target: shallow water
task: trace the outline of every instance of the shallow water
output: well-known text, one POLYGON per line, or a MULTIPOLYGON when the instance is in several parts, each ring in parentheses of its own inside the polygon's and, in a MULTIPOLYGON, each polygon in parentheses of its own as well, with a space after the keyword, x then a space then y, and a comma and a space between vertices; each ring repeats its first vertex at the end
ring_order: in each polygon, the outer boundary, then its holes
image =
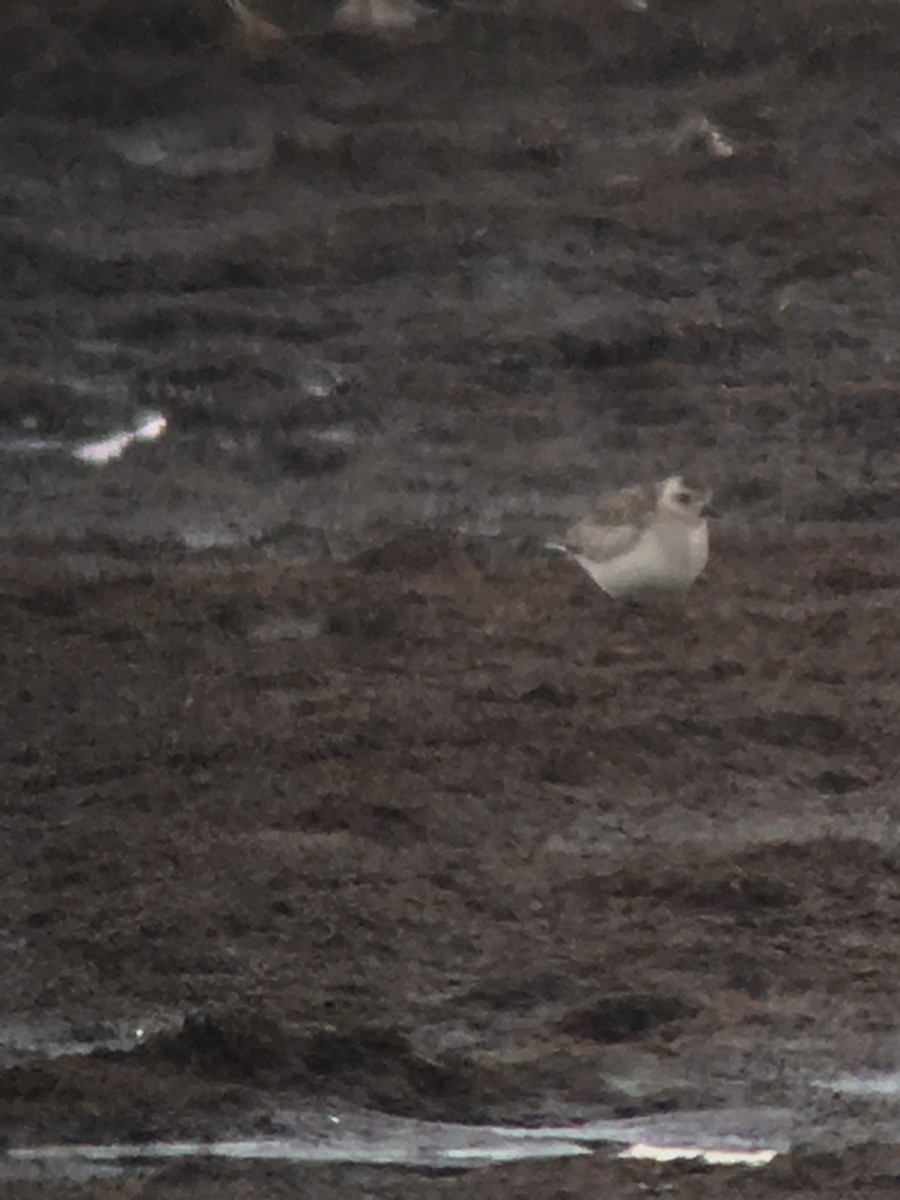
POLYGON ((888 1099, 900 1099, 900 1070, 883 1071, 863 1070, 857 1073, 842 1073, 832 1078, 814 1081, 816 1086, 842 1096, 855 1097, 880 1097, 888 1099))
POLYGON ((554 1159, 589 1154, 604 1145, 624 1157, 658 1160, 699 1159, 709 1164, 761 1166, 789 1148, 790 1114, 769 1110, 758 1112, 685 1113, 639 1120, 616 1120, 552 1127, 473 1126, 399 1119, 372 1112, 295 1114, 291 1122, 303 1132, 297 1136, 198 1141, 156 1141, 128 1144, 52 1144, 10 1148, 0 1160, 0 1173, 9 1179, 42 1171, 57 1178, 88 1178, 95 1168, 98 1172, 145 1170, 172 1159, 219 1159, 305 1163, 341 1163, 467 1169, 533 1159, 554 1159), (755 1128, 761 1131, 754 1135, 745 1131, 755 1128))
POLYGON ((86 1056, 98 1051, 131 1051, 156 1034, 179 1028, 181 1017, 158 1014, 134 1020, 73 1021, 62 1017, 33 1017, 26 1014, 8 1016, 0 1025, 0 1070, 22 1063, 72 1056, 86 1056))

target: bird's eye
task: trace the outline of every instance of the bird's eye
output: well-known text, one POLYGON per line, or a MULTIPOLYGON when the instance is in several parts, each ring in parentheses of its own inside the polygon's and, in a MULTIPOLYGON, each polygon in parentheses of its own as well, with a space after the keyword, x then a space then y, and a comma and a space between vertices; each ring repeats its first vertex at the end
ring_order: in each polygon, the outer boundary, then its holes
POLYGON ((685 505, 690 504, 692 500, 692 496, 690 492, 686 491, 682 491, 678 493, 676 498, 678 503, 685 505))

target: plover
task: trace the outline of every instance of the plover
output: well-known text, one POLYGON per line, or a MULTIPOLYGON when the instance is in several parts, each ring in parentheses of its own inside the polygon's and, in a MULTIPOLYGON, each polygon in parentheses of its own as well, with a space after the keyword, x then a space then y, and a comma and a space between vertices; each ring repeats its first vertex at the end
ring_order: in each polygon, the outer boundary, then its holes
POLYGON ((602 497, 594 511, 571 527, 560 542, 547 542, 547 549, 568 553, 610 597, 623 598, 684 590, 691 585, 703 570, 708 560, 708 526, 704 511, 711 498, 711 491, 687 485, 680 475, 672 475, 658 484, 626 488, 602 497))

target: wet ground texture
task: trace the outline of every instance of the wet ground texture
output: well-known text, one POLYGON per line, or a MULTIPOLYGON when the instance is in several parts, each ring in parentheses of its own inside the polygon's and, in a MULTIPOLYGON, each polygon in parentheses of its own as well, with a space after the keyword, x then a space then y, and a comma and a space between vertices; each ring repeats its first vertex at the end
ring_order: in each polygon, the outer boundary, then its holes
MULTIPOLYGON (((900 835, 897 822, 900 373, 899 11, 893 2, 452 4, 429 10, 403 31, 338 29, 329 5, 266 7, 285 38, 249 36, 227 6, 93 2, 78 9, 22 2, 0 17, 0 465, 0 652, 4 679, 0 837, 0 1135, 7 1146, 281 1136, 306 1114, 360 1113, 482 1125, 532 1125, 744 1110, 782 1153, 759 1169, 618 1160, 613 1151, 457 1173, 365 1166, 182 1162, 82 1182, 78 1195, 487 1197, 895 1195, 900 1177, 900 835), (711 479, 719 508, 709 569, 684 601, 640 609, 607 601, 576 568, 539 551, 605 488, 682 469, 711 479), (102 466, 72 452, 139 423, 164 415, 166 430, 102 466)), ((0 1192, 29 1200, 72 1195, 70 1182, 25 1175, 1 1155, 0 1192)))

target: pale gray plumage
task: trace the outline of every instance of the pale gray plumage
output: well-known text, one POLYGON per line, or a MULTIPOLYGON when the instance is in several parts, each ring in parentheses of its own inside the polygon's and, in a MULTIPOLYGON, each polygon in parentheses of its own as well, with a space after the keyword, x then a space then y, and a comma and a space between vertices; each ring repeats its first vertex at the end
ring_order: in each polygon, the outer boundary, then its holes
POLYGON ((548 544, 568 553, 606 593, 614 597, 682 590, 691 585, 705 566, 708 558, 708 527, 703 512, 711 497, 708 490, 686 486, 681 476, 674 475, 657 484, 626 488, 603 497, 592 513, 571 527, 561 542, 548 544))

